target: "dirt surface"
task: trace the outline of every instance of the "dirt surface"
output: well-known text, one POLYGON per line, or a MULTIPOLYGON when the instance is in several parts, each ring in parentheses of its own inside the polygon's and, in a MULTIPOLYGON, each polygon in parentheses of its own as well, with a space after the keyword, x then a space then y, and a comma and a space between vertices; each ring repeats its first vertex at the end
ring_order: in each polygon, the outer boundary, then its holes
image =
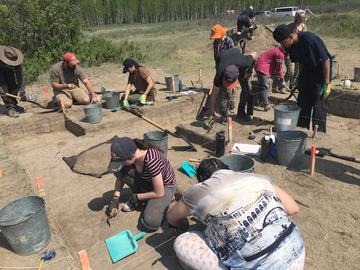
MULTIPOLYGON (((139 241, 140 248, 137 253, 113 265, 103 242, 106 238, 122 230, 129 229, 134 233, 138 232, 137 225, 140 212, 121 213, 107 226, 105 218, 105 206, 112 196, 114 176, 108 174, 100 179, 73 173, 62 160, 63 156, 75 155, 92 146, 105 141, 116 135, 121 136, 142 137, 144 132, 157 129, 138 118, 125 112, 112 113, 105 110, 101 124, 91 125, 80 121, 83 117, 82 108, 74 107, 69 116, 88 130, 86 137, 76 137, 64 130, 61 113, 41 114, 42 110, 29 106, 29 112, 14 120, 0 115, 1 131, 7 132, 5 136, 0 136, 0 207, 24 195, 37 194, 35 178, 43 176, 47 211, 52 232, 52 240, 46 249, 55 248, 58 257, 43 266, 45 270, 81 269, 77 252, 87 249, 92 269, 180 269, 172 247, 173 240, 181 232, 165 227, 139 241), (15 130, 12 136, 10 130, 15 130)), ((300 204, 301 210, 294 220, 305 240, 306 250, 306 269, 357 269, 360 264, 358 253, 360 249, 360 164, 327 157, 317 158, 315 176, 310 177, 308 159, 292 168, 281 167, 273 161, 264 163, 256 158, 255 172, 267 175, 278 185, 286 189, 300 204)), ((208 135, 199 123, 193 121, 202 96, 185 97, 169 102, 164 97, 173 94, 162 90, 163 86, 159 86, 159 102, 154 108, 148 108, 147 115, 172 130, 179 124, 201 137, 214 138, 214 132, 227 127, 217 124, 208 135)), ((360 157, 360 124, 358 119, 344 118, 329 115, 328 120, 328 134, 318 133, 316 139, 308 139, 308 148, 313 144, 330 148, 336 153, 360 157)), ((191 158, 203 158, 213 153, 209 149, 197 146, 198 152, 175 151, 177 146, 186 145, 182 140, 169 137, 169 158, 176 171, 179 193, 196 182, 185 175, 179 170, 181 163, 191 158)), ((107 64, 85 70, 97 90, 101 88, 123 90, 127 79, 118 65, 107 64)), ((0 269, 36 269, 39 262, 40 253, 24 257, 13 254, 0 232, 0 269)), ((255 131, 259 141, 273 119, 273 111, 265 112, 255 111, 255 116, 263 120, 256 125, 244 125, 234 121, 234 142, 256 143, 247 139, 249 131, 255 131)), ((353 67, 359 62, 360 56, 359 50, 354 43, 344 48, 336 41, 328 40, 328 46, 336 52, 343 74, 351 78, 353 67), (349 52, 357 52, 350 59, 349 52)), ((204 46, 184 55, 184 59, 206 57, 208 64, 202 68, 203 85, 209 87, 214 73, 211 53, 211 49, 204 46)), ((260 29, 255 39, 249 43, 248 48, 260 52, 272 46, 273 42, 269 33, 260 29)), ((192 81, 199 87, 198 68, 201 64, 192 62, 179 72, 186 86, 190 86, 192 81)), ((148 65, 155 79, 162 81, 169 68, 148 65)), ((44 86, 49 86, 45 73, 36 84, 28 87, 27 91, 41 92, 44 86)), ((121 197, 124 202, 129 193, 127 189, 121 197)), ((40 99, 44 102, 50 98, 42 95, 40 99)))

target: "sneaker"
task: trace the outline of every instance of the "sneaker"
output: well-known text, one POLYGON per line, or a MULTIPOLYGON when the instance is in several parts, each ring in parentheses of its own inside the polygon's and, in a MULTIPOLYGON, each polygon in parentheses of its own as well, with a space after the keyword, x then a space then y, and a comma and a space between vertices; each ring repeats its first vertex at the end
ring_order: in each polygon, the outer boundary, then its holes
POLYGON ((26 109, 20 106, 16 105, 15 104, 15 109, 17 113, 26 113, 26 109))
POLYGON ((228 120, 227 114, 223 114, 222 116, 218 118, 217 122, 219 122, 221 124, 227 124, 227 118, 228 120))
POLYGON ((130 200, 128 200, 123 206, 121 210, 124 212, 130 212, 135 210, 138 206, 138 204, 133 202, 130 200))
POLYGON ((265 112, 269 111, 271 108, 272 107, 268 104, 269 105, 264 105, 263 108, 265 112))

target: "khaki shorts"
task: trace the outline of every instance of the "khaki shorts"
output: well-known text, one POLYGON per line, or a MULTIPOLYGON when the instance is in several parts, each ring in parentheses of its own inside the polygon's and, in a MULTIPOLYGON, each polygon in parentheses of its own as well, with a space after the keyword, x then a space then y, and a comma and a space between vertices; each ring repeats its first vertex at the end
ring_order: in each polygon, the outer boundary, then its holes
POLYGON ((80 104, 85 105, 83 104, 88 104, 90 100, 89 97, 89 95, 83 89, 79 88, 74 88, 76 89, 68 90, 54 90, 54 94, 57 101, 64 103, 66 103, 70 105, 74 103, 80 104))

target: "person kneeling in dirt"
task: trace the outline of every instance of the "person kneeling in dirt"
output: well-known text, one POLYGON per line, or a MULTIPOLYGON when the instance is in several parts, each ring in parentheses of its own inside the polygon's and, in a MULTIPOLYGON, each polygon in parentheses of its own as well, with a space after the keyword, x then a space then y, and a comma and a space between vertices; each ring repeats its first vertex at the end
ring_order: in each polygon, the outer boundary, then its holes
POLYGON ((309 129, 311 118, 313 130, 316 124, 319 131, 326 132, 327 100, 331 90, 331 56, 324 43, 318 36, 310 32, 295 33, 288 25, 280 25, 274 30, 273 35, 274 39, 281 44, 281 46, 288 50, 292 62, 297 62, 301 65, 297 81, 297 86, 299 94, 297 103, 301 109, 297 126, 309 129))
POLYGON ((133 140, 127 137, 122 137, 112 143, 111 148, 112 161, 110 166, 119 168, 123 167, 115 173, 116 179, 114 196, 109 206, 110 216, 116 216, 119 208, 119 202, 120 194, 125 183, 131 188, 133 193, 125 204, 121 210, 125 212, 133 211, 143 202, 147 202, 143 216, 140 220, 140 225, 147 231, 156 231, 160 226, 164 216, 164 212, 174 196, 176 189, 176 180, 174 171, 169 161, 161 151, 151 147, 148 147, 139 140, 133 140))
POLYGON ((131 59, 125 59, 123 62, 123 73, 129 72, 128 82, 125 93, 122 97, 124 107, 129 107, 130 103, 137 103, 139 102, 144 105, 148 102, 155 102, 156 89, 154 87, 154 82, 147 68, 138 64, 135 60, 131 59), (135 91, 131 92, 132 85, 135 87, 135 91))
POLYGON ((303 238, 289 216, 295 214, 299 211, 299 207, 292 197, 282 189, 272 184, 267 177, 251 173, 234 172, 218 159, 210 158, 202 161, 197 169, 196 175, 199 183, 185 191, 180 201, 170 208, 167 213, 167 220, 170 225, 183 229, 187 227, 188 223, 186 217, 193 216, 206 226, 203 231, 192 231, 186 232, 176 238, 174 245, 175 252, 184 269, 299 269, 304 269, 305 251, 303 238))
POLYGON ((50 81, 53 88, 54 94, 57 101, 62 106, 66 108, 70 108, 74 102, 81 105, 86 105, 90 103, 90 102, 95 103, 97 102, 97 96, 90 81, 83 72, 79 65, 78 66, 79 61, 74 53, 70 52, 66 52, 63 56, 63 61, 57 63, 52 67, 50 75, 50 81), (88 91, 89 91, 90 95, 79 87, 79 80, 84 84, 88 91))
POLYGON ((252 6, 249 7, 249 8, 240 13, 240 14, 237 19, 237 35, 240 36, 242 32, 246 29, 248 29, 249 33, 249 39, 252 39, 253 35, 253 28, 254 30, 253 22, 254 24, 256 20, 255 15, 255 13, 252 6))
POLYGON ((285 56, 285 51, 282 47, 277 47, 269 50, 261 54, 257 60, 254 68, 256 72, 258 81, 257 88, 257 93, 254 103, 264 108, 265 112, 266 111, 270 110, 270 106, 268 100, 269 85, 268 80, 271 76, 276 73, 278 81, 280 81, 280 85, 285 85, 283 77, 282 66, 285 56))
MULTIPOLYGON (((253 97, 250 93, 249 79, 252 73, 256 57, 256 52, 253 52, 248 55, 243 55, 239 48, 234 47, 225 51, 220 55, 219 64, 214 80, 213 89, 210 98, 210 114, 209 123, 215 115, 216 98, 220 89, 227 98, 223 100, 229 100, 229 96, 232 91, 237 86, 236 80, 239 80, 242 89, 237 112, 237 116, 242 120, 247 122, 251 121, 251 117, 253 114, 253 97), (245 107, 247 107, 247 112, 245 112, 245 107)), ((222 122, 227 122, 228 111, 232 109, 228 107, 230 102, 222 102, 220 111, 222 115, 219 120, 222 122)))
POLYGON ((5 104, 7 110, 7 114, 11 117, 16 117, 18 113, 24 113, 25 109, 17 105, 18 103, 16 98, 10 97, 5 93, 17 96, 19 94, 22 100, 26 100, 23 70, 23 54, 17 49, 13 47, 7 46, 0 46, 0 94, 5 104))

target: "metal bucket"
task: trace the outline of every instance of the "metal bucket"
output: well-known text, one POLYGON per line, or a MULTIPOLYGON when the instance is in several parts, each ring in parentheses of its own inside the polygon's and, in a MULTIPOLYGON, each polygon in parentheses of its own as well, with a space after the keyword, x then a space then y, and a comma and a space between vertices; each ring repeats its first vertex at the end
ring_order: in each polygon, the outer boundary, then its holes
POLYGON ((274 107, 274 117, 275 127, 277 132, 280 131, 295 130, 297 125, 298 120, 301 108, 295 104, 279 104, 275 106, 274 107))
POLYGON ((219 159, 224 163, 229 166, 230 169, 234 171, 241 172, 248 172, 250 173, 255 171, 255 161, 251 158, 245 155, 233 155, 229 154, 231 155, 226 155, 220 158, 219 159))
POLYGON ((167 156, 168 146, 168 135, 166 132, 158 131, 154 131, 150 132, 144 133, 144 140, 145 144, 154 146, 158 148, 163 152, 165 156, 167 156))
POLYGON ((100 103, 95 103, 97 104, 93 104, 85 105, 84 107, 85 117, 84 121, 88 123, 97 123, 101 122, 102 118, 102 104, 100 103))
POLYGON ((120 107, 120 94, 119 92, 115 92, 111 91, 103 94, 103 97, 105 101, 106 107, 108 109, 116 109, 120 107))
POLYGON ((304 154, 306 145, 307 134, 301 131, 281 131, 277 132, 275 144, 276 146, 276 159, 280 165, 288 166, 296 163, 300 161, 304 158, 304 154))
POLYGON ((45 209, 45 202, 41 197, 33 196, 29 196, 17 200, 9 204, 0 210, 0 229, 4 236, 15 253, 21 255, 31 255, 46 247, 51 238, 48 220, 45 209))
POLYGON ((166 86, 168 91, 174 91, 178 92, 179 90, 179 85, 180 79, 179 75, 166 75, 165 78, 166 86))

